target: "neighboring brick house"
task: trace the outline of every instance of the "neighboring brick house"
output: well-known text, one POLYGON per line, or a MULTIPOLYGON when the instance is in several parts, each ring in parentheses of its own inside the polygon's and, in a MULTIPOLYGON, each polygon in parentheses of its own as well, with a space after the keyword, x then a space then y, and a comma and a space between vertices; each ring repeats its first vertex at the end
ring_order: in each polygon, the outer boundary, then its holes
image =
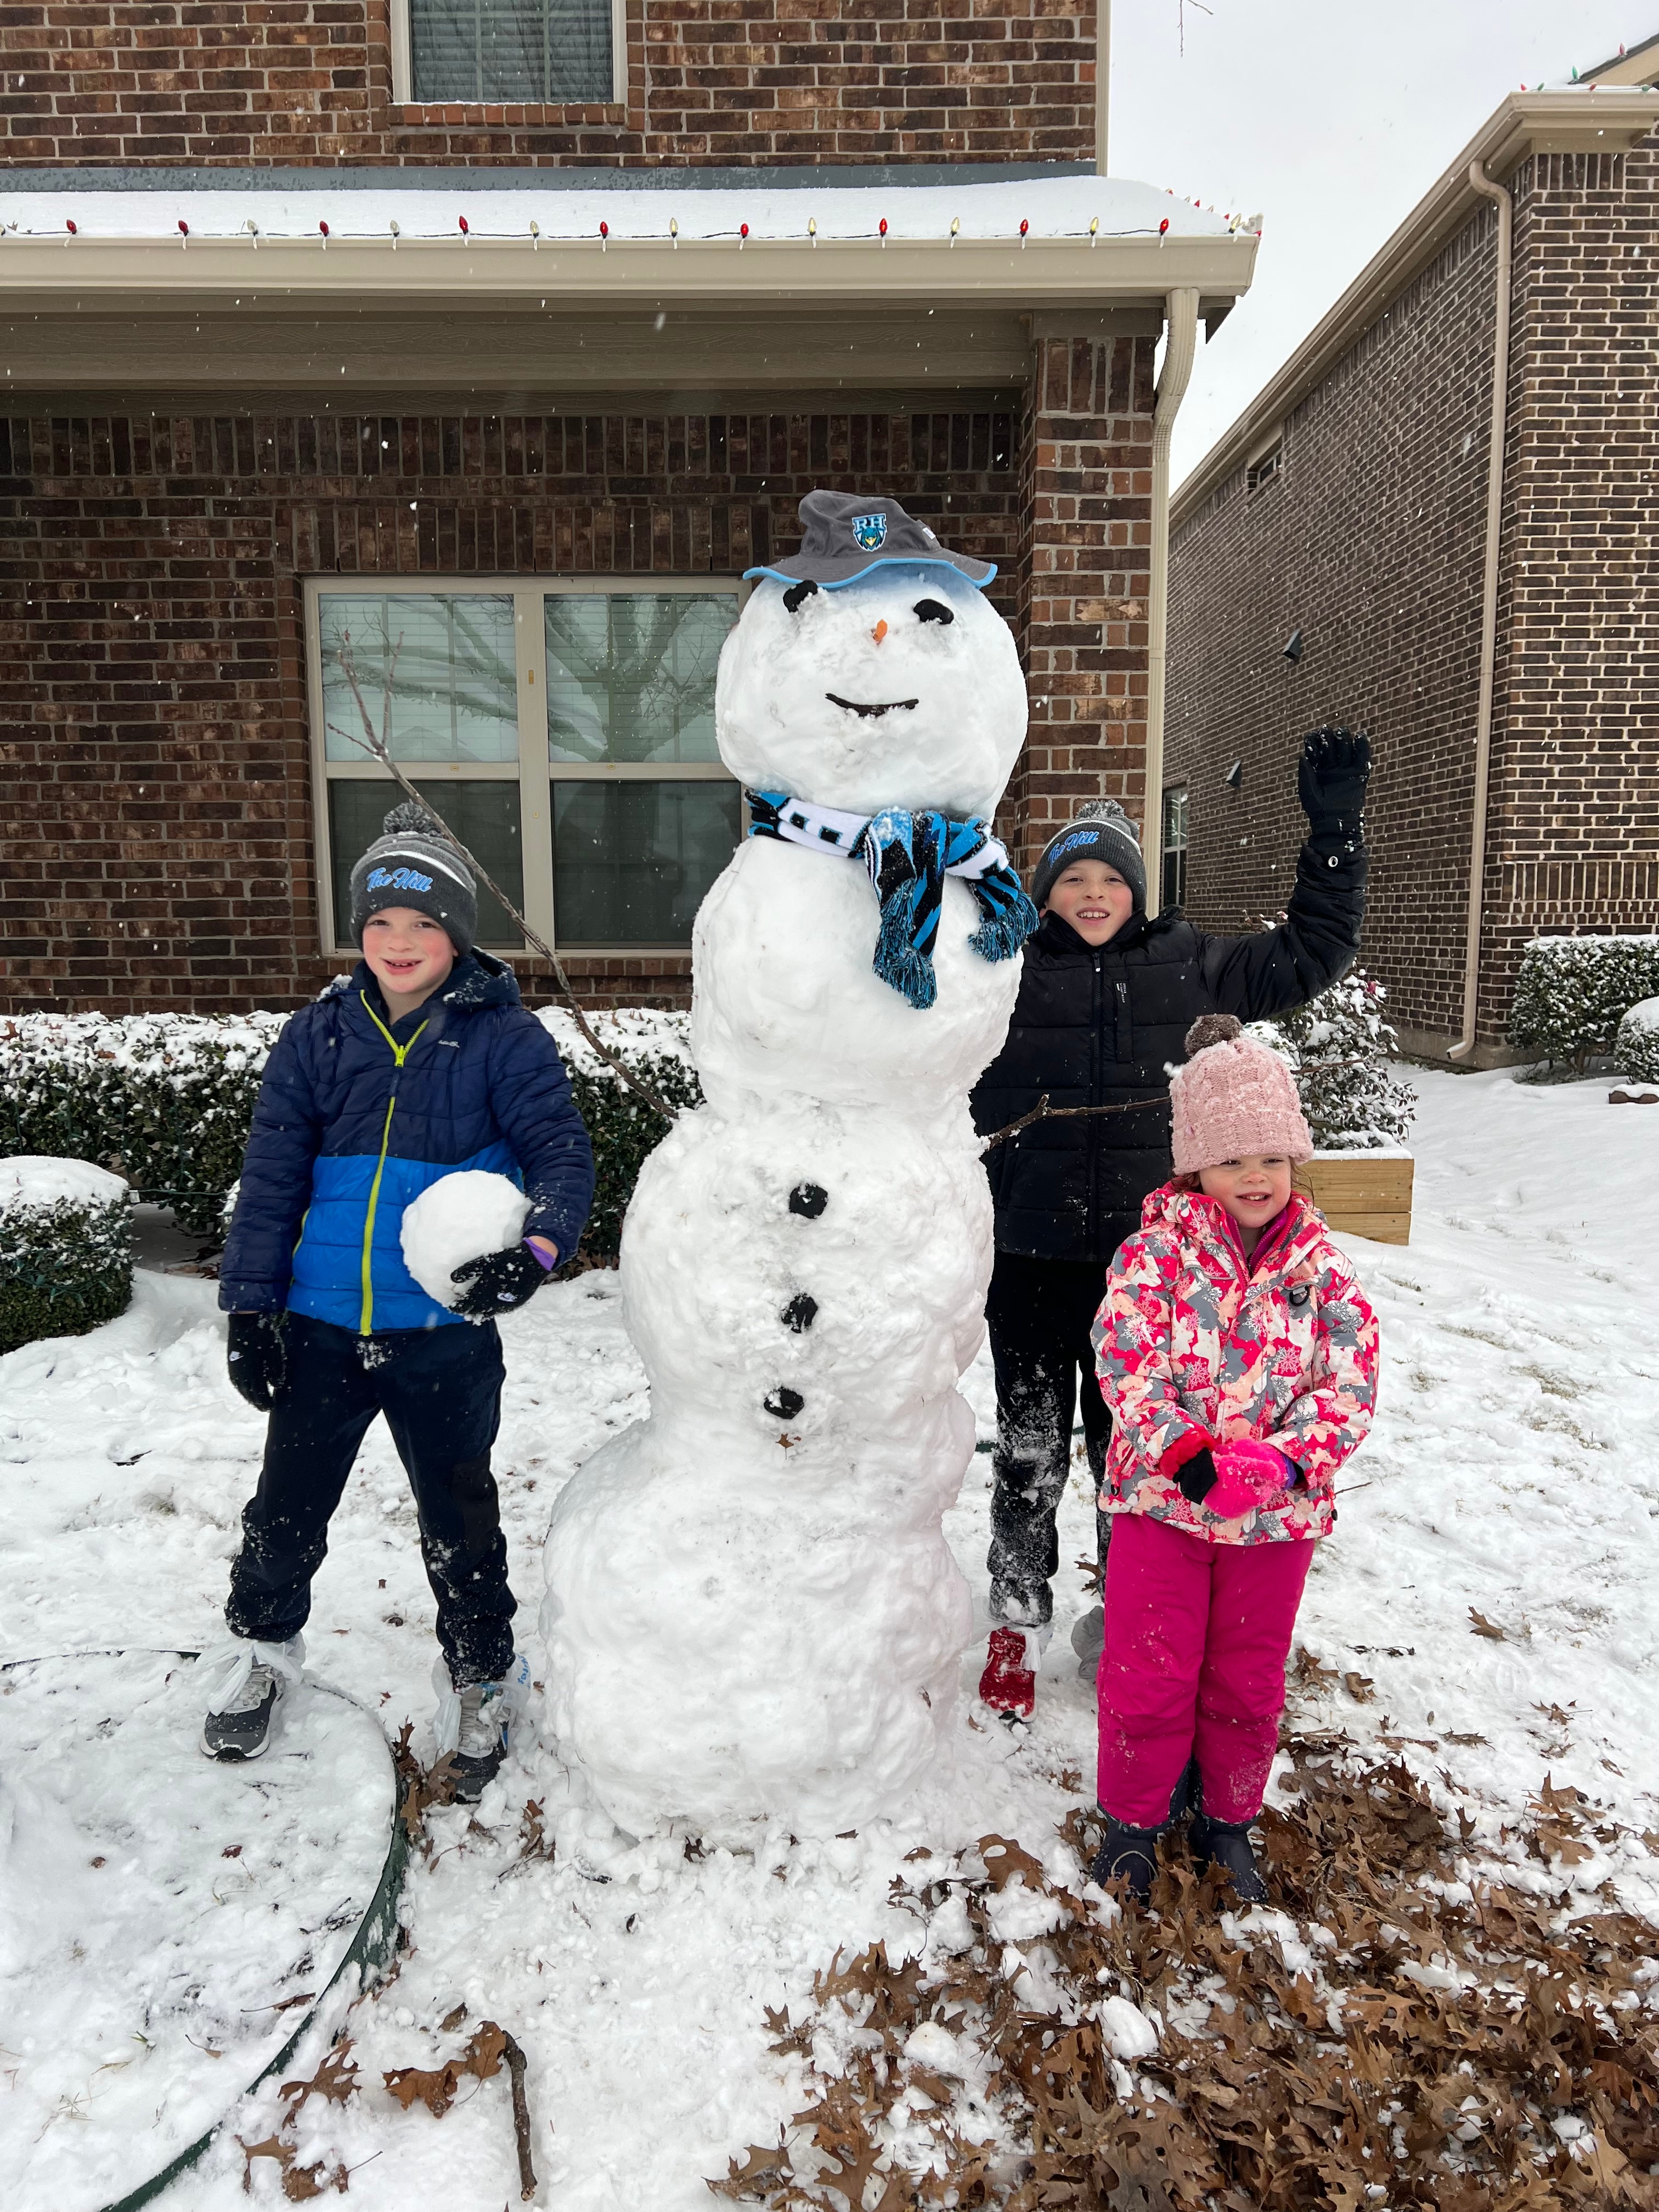
MULTIPOLYGON (((1000 826, 1024 854, 1085 795, 1109 792, 1139 813, 1158 726, 1169 431, 1200 321, 1212 328, 1249 281, 1255 228, 1097 174, 1105 97, 1093 0, 1009 0, 1006 11, 881 4, 835 17, 798 0, 196 0, 46 1, 0 9, 8 170, 0 179, 0 516, 5 708, 0 1007, 292 1005, 341 965, 340 885, 391 794, 351 744, 343 632, 377 702, 396 635, 393 745, 596 1000, 684 1000, 691 914, 740 831, 740 798, 713 751, 711 670, 748 566, 797 542, 796 502, 813 485, 896 495, 954 544, 989 557, 1031 682, 1032 732, 1000 826)), ((517 961, 532 995, 546 994, 543 963, 517 961)))
POLYGON ((1164 792, 1165 869, 1200 922, 1232 929, 1278 910, 1288 890, 1297 833, 1293 765, 1300 732, 1328 718, 1365 726, 1376 749, 1370 819, 1373 862, 1364 953, 1409 1048, 1486 1065, 1499 1060, 1521 947, 1540 933, 1647 930, 1659 924, 1659 619, 1654 504, 1659 447, 1659 98, 1644 87, 1659 67, 1658 39, 1567 88, 1510 97, 1280 372, 1180 488, 1173 501, 1164 792), (1510 197, 1510 326, 1499 472, 1490 471, 1501 209, 1471 181, 1471 164, 1510 197), (1490 660, 1489 785, 1476 836, 1484 657, 1490 660), (1471 862, 1484 844, 1469 962, 1471 862))

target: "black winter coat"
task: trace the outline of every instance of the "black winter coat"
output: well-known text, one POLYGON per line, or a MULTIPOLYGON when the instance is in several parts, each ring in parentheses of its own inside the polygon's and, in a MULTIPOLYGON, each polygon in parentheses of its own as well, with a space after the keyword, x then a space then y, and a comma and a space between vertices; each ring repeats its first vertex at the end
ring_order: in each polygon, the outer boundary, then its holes
POLYGON ((1186 1031, 1200 1015, 1219 1011, 1250 1022, 1296 1008, 1339 979, 1358 957, 1367 861, 1362 847, 1332 865, 1304 846, 1285 920, 1271 931, 1211 937, 1180 918, 1134 919, 1102 947, 1092 948, 1052 912, 1024 947, 1022 980, 1006 1044, 972 1093, 975 1127, 987 1135, 1035 1108, 1045 1092, 1054 1107, 1127 1103, 1144 1098, 1144 1111, 1038 1121, 987 1155, 999 1250, 1047 1259, 1108 1263, 1121 1241, 1139 1228, 1142 1200, 1172 1174, 1167 1065, 1181 1063, 1186 1031))

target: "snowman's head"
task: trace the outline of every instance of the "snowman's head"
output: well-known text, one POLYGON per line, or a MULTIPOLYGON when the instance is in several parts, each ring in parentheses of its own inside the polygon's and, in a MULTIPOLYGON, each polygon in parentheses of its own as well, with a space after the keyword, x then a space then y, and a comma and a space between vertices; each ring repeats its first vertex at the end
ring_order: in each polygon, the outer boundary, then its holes
POLYGON ((888 806, 989 817, 1001 795, 1026 734, 1027 696, 1012 632, 978 586, 946 562, 884 559, 846 583, 788 582, 768 574, 758 583, 721 650, 716 690, 716 737, 725 764, 750 788, 781 792, 823 805, 871 814, 888 806))

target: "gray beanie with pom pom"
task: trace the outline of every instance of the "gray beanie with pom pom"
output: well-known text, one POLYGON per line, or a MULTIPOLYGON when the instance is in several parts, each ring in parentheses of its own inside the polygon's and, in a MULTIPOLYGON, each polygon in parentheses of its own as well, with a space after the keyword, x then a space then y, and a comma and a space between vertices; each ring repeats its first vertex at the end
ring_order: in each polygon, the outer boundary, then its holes
POLYGON ((1133 889, 1134 913, 1145 912, 1146 889, 1145 866, 1135 825, 1116 801, 1103 799, 1084 803, 1073 821, 1049 841, 1035 866, 1030 886, 1031 897, 1040 909, 1045 906, 1053 886, 1066 869, 1082 860, 1099 860, 1116 871, 1133 889))
POLYGON ((357 861, 350 878, 350 923, 353 937, 361 946, 366 923, 374 912, 393 907, 414 908, 428 915, 446 931, 459 956, 473 950, 477 927, 477 895, 473 878, 437 817, 416 802, 404 800, 384 817, 383 834, 357 861))

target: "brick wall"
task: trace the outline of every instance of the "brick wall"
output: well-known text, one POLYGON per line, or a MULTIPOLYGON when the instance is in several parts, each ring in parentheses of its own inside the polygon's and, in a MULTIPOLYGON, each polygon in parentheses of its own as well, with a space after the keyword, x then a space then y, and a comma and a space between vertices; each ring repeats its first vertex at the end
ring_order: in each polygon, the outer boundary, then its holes
POLYGON ((394 101, 387 0, 42 0, 0 7, 0 114, 8 161, 85 167, 125 164, 751 164, 777 161, 1092 161, 1095 149, 1095 0, 627 0, 627 101, 575 106, 398 106, 394 101))
MULTIPOLYGON (((1363 957, 1389 987, 1393 1016, 1419 1042, 1455 1036, 1461 1017, 1489 421, 1496 212, 1483 208, 1286 419, 1280 466, 1252 490, 1242 465, 1179 529, 1173 542, 1166 781, 1192 792, 1188 910, 1209 927, 1238 929, 1279 908, 1290 883, 1302 823, 1293 796, 1299 734, 1324 719, 1365 726, 1377 750, 1370 815, 1374 873, 1363 957), (1300 626, 1306 652, 1293 668, 1281 647, 1300 626), (1241 791, 1223 782, 1235 759, 1244 763, 1241 791)), ((1652 927, 1659 870, 1656 705, 1641 677, 1656 647, 1649 496, 1656 469, 1655 155, 1645 147, 1626 156, 1544 156, 1517 173, 1514 306, 1479 1030, 1481 1055, 1499 1055, 1520 948, 1533 935, 1565 929, 1652 927)))
POLYGON ((1112 795, 1139 817, 1144 799, 1150 555, 1154 337, 1048 335, 1037 341, 1020 448, 1020 506, 1024 534, 1018 625, 1024 644, 1030 703, 1030 738, 1004 809, 1005 833, 1023 871, 1084 798, 1112 795))
MULTIPOLYGON (((382 417, 319 412, 0 419, 0 696, 8 739, 0 748, 0 1006, 106 1009, 295 1005, 333 969, 318 945, 301 583, 305 574, 731 574, 797 543, 797 500, 813 485, 891 492, 959 548, 1001 564, 993 597, 1012 615, 1019 585, 1018 424, 1010 414, 965 408, 955 413, 553 417, 382 417)), ((572 973, 593 1001, 684 1002, 689 960, 578 957, 572 973)), ((520 969, 532 998, 550 995, 537 966, 520 969)))
POLYGON ((1483 981, 1494 1012, 1506 1003, 1524 944, 1537 934, 1659 928, 1659 629, 1654 563, 1654 486, 1659 477, 1659 140, 1622 155, 1540 155, 1516 178, 1516 373, 1510 399, 1510 472, 1504 588, 1506 706, 1496 733, 1483 981))

